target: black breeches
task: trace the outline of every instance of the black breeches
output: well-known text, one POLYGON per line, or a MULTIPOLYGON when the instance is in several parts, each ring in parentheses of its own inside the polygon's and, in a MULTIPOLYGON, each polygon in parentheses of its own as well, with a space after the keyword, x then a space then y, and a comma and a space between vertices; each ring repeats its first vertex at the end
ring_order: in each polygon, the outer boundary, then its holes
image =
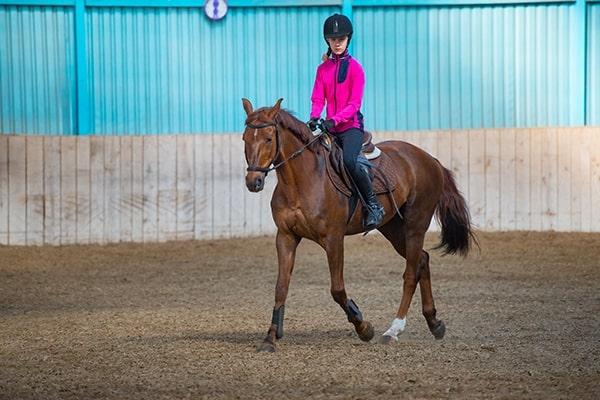
POLYGON ((363 132, 355 127, 338 134, 335 136, 337 141, 341 146, 343 150, 343 161, 345 166, 352 176, 355 177, 358 171, 357 161, 362 145, 363 132))
POLYGON ((373 197, 372 184, 369 172, 366 167, 362 166, 358 163, 358 159, 362 146, 363 132, 356 128, 352 128, 336 136, 336 139, 343 149, 343 161, 354 182, 364 198, 368 199, 373 197))

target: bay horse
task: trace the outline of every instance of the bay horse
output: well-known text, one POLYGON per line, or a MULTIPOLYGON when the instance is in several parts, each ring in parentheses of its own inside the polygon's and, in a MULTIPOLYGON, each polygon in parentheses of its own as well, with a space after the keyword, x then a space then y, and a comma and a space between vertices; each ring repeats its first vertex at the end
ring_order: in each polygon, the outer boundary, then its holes
MULTIPOLYGON (((273 106, 254 110, 250 101, 244 98, 242 102, 247 116, 243 135, 245 155, 248 166, 245 182, 249 192, 262 191, 268 171, 276 169, 277 183, 271 202, 272 215, 277 228, 276 241, 278 271, 272 320, 266 337, 256 350, 262 352, 274 352, 276 341, 283 336, 284 307, 294 266, 296 249, 302 238, 314 241, 326 251, 330 275, 330 291, 333 298, 345 312, 361 340, 369 341, 375 336, 372 324, 364 319, 356 303, 347 297, 343 278, 344 258, 344 236, 364 232, 360 212, 356 212, 349 220, 349 199, 336 189, 326 171, 328 150, 315 140, 314 136, 305 124, 280 107, 281 99, 273 106)), ((441 225, 441 242, 437 248, 443 248, 445 253, 467 255, 475 238, 465 200, 458 190, 451 172, 426 152, 410 144, 400 141, 388 141, 377 144, 381 151, 391 158, 401 177, 394 192, 377 196, 385 210, 385 217, 378 229, 406 261, 402 298, 395 317, 390 327, 380 338, 381 343, 388 344, 397 341, 397 335, 405 330, 406 317, 416 286, 421 286, 422 311, 430 331, 436 339, 441 339, 446 331, 444 322, 437 318, 432 293, 428 253, 423 248, 425 234, 435 213, 441 225)))

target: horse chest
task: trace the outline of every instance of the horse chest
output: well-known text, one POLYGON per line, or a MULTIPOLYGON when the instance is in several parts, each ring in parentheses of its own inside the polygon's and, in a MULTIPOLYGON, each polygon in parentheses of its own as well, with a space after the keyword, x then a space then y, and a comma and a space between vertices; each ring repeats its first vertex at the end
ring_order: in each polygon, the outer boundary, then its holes
POLYGON ((315 236, 316 232, 315 228, 320 224, 314 217, 309 214, 305 213, 302 209, 298 208, 293 208, 287 210, 285 217, 286 224, 291 231, 300 236, 309 238, 315 236))

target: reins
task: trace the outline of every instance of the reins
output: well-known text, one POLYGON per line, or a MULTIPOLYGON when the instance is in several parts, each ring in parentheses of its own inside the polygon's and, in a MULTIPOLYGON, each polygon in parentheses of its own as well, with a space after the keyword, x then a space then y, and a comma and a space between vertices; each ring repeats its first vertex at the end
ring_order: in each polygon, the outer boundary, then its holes
MULTIPOLYGON (((307 148, 318 140, 322 136, 327 133, 323 130, 319 134, 315 135, 310 141, 299 149, 295 151, 292 155, 276 164, 271 167, 261 167, 253 165, 248 166, 247 171, 254 171, 261 172, 265 173, 265 176, 271 171, 275 170, 287 162, 297 157, 307 148)), ((279 130, 278 123, 273 122, 256 125, 250 123, 246 123, 246 126, 253 129, 259 129, 271 126, 275 126, 276 134, 277 152, 268 165, 274 164, 276 159, 281 152, 281 141, 279 135, 279 130)))

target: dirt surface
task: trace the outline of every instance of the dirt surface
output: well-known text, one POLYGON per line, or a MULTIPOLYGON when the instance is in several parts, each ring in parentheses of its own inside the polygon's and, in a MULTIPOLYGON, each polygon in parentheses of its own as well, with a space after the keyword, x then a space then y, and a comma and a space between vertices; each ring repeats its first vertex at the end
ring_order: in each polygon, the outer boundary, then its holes
MULTIPOLYGON (((134 245, 47 247, 0 247, 0 399, 39 399, 262 398, 325 399, 460 398, 600 398, 600 234, 504 233, 480 234, 481 252, 464 259, 432 253, 432 283, 438 314, 447 324, 446 338, 437 342, 429 332, 421 313, 418 289, 407 320, 407 329, 395 346, 360 342, 344 314, 329 296, 329 276, 324 252, 312 242, 302 242, 286 307, 285 334, 273 355, 254 352, 270 324, 276 274, 274 238, 134 245)), ((379 234, 346 239, 346 288, 376 328, 376 340, 393 318, 400 300, 404 262, 379 234)), ((434 246, 437 235, 428 237, 427 248, 434 246)))

